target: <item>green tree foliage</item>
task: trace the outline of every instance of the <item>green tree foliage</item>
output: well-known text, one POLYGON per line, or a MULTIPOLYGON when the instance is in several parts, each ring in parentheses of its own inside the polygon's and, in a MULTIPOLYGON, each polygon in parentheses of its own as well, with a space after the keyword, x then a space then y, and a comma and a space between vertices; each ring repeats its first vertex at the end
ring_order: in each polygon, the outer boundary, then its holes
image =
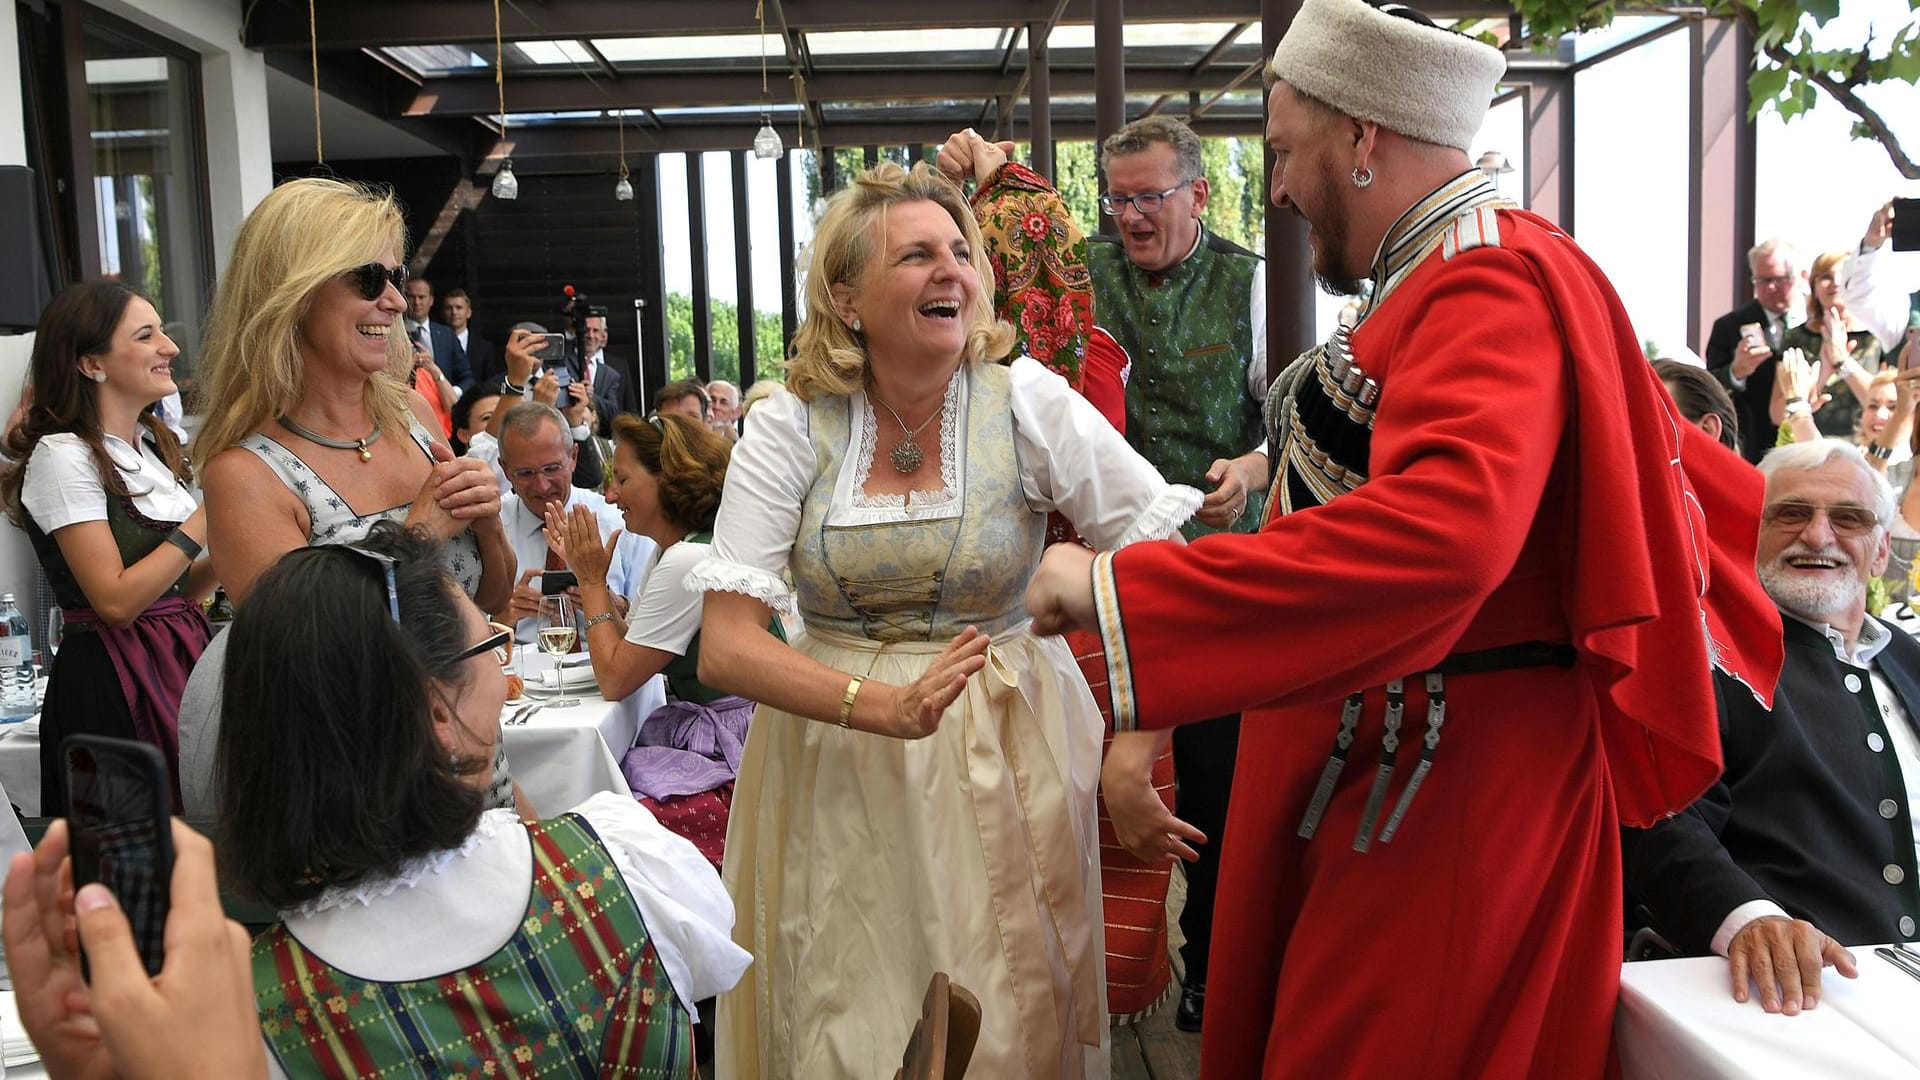
MULTIPOLYGON (((711 302, 711 377, 738 383, 740 372, 738 309, 734 304, 716 300, 711 302)), ((691 298, 685 294, 668 293, 667 310, 670 379, 690 378, 696 375, 693 356, 693 310, 691 298)), ((755 378, 783 379, 785 368, 780 312, 755 311, 755 378)))
MULTIPOLYGON (((1658 3, 1617 4, 1614 0, 1514 0, 1513 6, 1522 17, 1530 46, 1550 51, 1564 34, 1606 27, 1622 8, 1641 15, 1673 11, 1738 21, 1753 37, 1757 51, 1748 84, 1751 118, 1770 105, 1787 121, 1808 110, 1823 92, 1855 115, 1854 138, 1878 140, 1902 176, 1920 181, 1920 165, 1905 150, 1882 116, 1859 96, 1861 88, 1888 82, 1920 83, 1920 22, 1908 23, 1886 42, 1866 41, 1856 49, 1815 49, 1810 29, 1822 27, 1839 14, 1841 0, 1711 0, 1683 5, 1658 3)), ((1909 0, 1910 8, 1920 12, 1920 0, 1909 0)))

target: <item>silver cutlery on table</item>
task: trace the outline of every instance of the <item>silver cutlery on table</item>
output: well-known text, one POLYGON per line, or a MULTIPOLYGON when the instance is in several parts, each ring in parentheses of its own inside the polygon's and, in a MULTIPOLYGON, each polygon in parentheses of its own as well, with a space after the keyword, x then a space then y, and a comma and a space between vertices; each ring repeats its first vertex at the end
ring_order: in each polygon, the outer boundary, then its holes
POLYGON ((1903 946, 1900 952, 1884 947, 1876 947, 1874 951, 1880 957, 1914 978, 1920 981, 1920 959, 1903 946))

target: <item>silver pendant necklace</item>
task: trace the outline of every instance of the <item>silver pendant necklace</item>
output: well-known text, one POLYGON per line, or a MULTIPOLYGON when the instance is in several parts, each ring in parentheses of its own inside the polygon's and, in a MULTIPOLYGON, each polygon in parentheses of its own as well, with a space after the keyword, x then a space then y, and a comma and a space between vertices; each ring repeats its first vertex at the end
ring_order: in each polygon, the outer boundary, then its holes
POLYGON ((924 430, 940 415, 944 408, 938 409, 917 427, 909 429, 897 412, 869 389, 868 395, 872 400, 879 403, 896 421, 903 433, 903 437, 896 444, 889 455, 892 466, 901 474, 912 474, 924 463, 924 455, 917 442, 917 435, 924 430))
POLYGON ((372 459, 370 445, 378 440, 383 432, 377 422, 368 435, 357 439, 337 439, 322 435, 303 426, 284 413, 275 418, 294 434, 316 444, 335 449, 356 450, 364 463, 372 459))

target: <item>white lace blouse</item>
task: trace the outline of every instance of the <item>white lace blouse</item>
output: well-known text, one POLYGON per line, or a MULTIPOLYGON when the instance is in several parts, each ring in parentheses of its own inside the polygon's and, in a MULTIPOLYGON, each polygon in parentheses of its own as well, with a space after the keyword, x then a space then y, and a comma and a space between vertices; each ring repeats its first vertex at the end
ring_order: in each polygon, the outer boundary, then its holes
MULTIPOLYGON (((1029 357, 1020 357, 1010 365, 1011 400, 1021 489, 1028 506, 1037 513, 1060 512, 1095 548, 1110 550, 1138 540, 1168 537, 1199 507, 1203 495, 1190 487, 1168 484, 1081 395, 1059 376, 1029 357)), ((711 556, 688 576, 689 587, 701 590, 742 592, 791 615, 794 602, 782 578, 817 465, 809 439, 807 404, 783 389, 760 401, 731 458, 711 556)), ((877 447, 878 422, 869 396, 856 390, 850 400, 856 450, 846 455, 834 486, 828 520, 833 525, 862 525, 959 517, 962 507, 967 399, 964 364, 949 383, 939 425, 943 489, 904 496, 866 493, 877 447)))

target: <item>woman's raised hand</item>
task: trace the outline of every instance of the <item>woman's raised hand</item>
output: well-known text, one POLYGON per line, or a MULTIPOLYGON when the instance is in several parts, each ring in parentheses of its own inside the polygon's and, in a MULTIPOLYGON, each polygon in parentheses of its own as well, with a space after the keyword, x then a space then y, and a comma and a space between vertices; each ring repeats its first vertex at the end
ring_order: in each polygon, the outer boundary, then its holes
POLYGON ((920 677, 905 687, 895 688, 893 706, 883 726, 873 729, 874 733, 905 739, 923 738, 937 730, 942 714, 964 691, 967 680, 985 666, 990 637, 970 625, 949 643, 920 677))
POLYGON ((550 547, 564 559, 582 588, 605 585, 614 549, 621 538, 622 530, 616 530, 602 543, 598 521, 590 509, 582 505, 575 505, 568 511, 548 510, 546 532, 550 547))
POLYGON ((1810 407, 1816 410, 1828 400, 1829 395, 1819 391, 1816 366, 1813 362, 1806 359, 1803 349, 1789 348, 1783 354, 1780 362, 1779 377, 1783 394, 1787 399, 1800 398, 1807 401, 1810 407))

